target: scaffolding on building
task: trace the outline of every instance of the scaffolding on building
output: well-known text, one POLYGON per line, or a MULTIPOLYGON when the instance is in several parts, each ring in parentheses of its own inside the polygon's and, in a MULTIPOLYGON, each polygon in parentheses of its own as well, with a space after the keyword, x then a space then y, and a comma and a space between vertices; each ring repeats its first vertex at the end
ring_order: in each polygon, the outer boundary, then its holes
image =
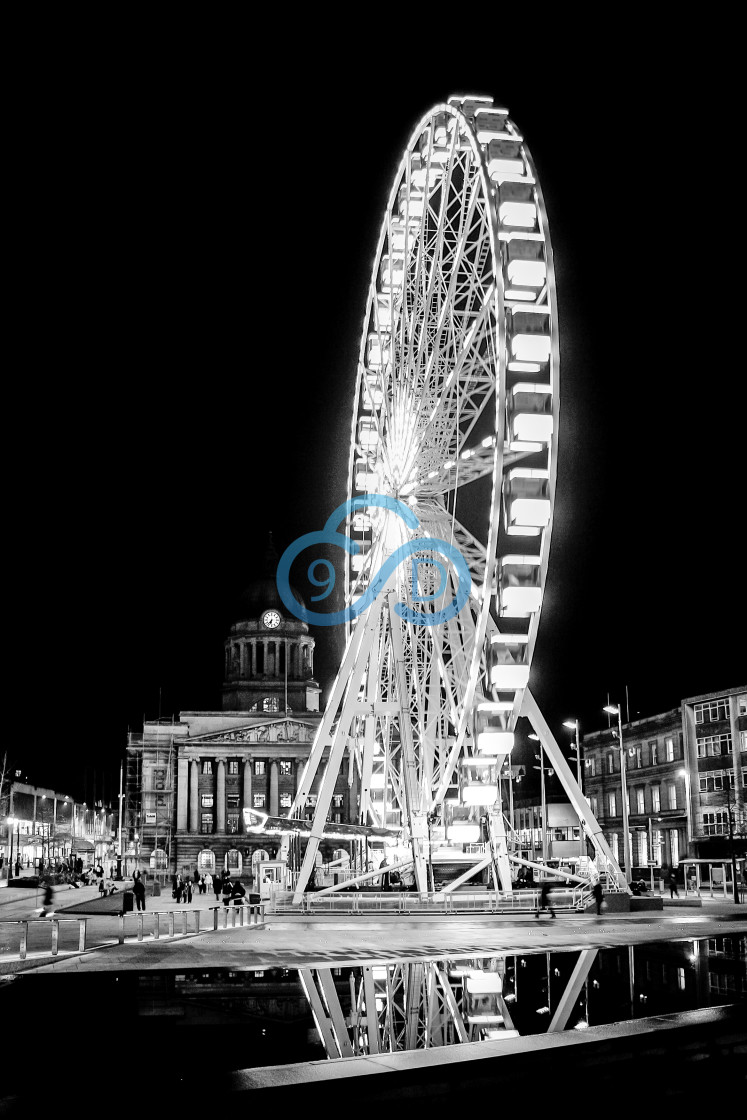
POLYGON ((128 733, 123 843, 123 859, 141 869, 148 869, 164 878, 173 862, 172 839, 174 824, 175 764, 174 721, 172 717, 147 722, 142 733, 128 733))

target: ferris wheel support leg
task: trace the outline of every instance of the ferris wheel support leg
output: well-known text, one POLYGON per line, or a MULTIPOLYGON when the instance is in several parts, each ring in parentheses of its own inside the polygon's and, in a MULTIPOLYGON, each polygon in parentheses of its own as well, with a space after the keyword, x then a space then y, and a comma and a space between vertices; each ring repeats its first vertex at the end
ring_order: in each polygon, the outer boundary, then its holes
POLYGON ((374 635, 378 633, 381 607, 370 610, 364 624, 360 623, 350 640, 333 692, 336 703, 330 701, 313 746, 316 761, 312 771, 310 764, 304 773, 296 802, 304 805, 325 746, 329 748, 329 756, 318 794, 311 830, 293 897, 293 905, 300 904, 315 864, 318 850, 347 743, 350 725, 359 703, 359 688, 371 649, 374 635), (347 681, 347 688, 338 690, 337 684, 343 681, 347 681), (340 710, 336 728, 331 729, 340 710))
POLYGON ((523 697, 520 714, 528 718, 561 782, 578 817, 580 825, 597 853, 610 865, 617 879, 618 886, 632 894, 631 889, 607 841, 562 752, 547 724, 529 688, 525 688, 523 697))
POLYGON ((393 589, 388 595, 390 635, 395 662, 401 745, 403 757, 403 781, 408 828, 413 856, 416 887, 422 899, 428 896, 428 881, 425 854, 425 843, 427 839, 427 822, 422 790, 418 778, 411 723, 400 618, 396 613, 397 593, 393 589))

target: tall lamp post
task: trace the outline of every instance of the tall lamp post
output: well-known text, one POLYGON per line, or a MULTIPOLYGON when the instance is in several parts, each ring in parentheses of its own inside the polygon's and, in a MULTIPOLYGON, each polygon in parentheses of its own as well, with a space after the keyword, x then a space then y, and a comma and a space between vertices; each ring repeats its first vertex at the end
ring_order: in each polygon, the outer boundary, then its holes
POLYGON ((618 748, 620 755, 621 770, 622 800, 623 849, 625 865, 625 874, 626 882, 630 884, 632 877, 632 857, 631 852, 628 813, 626 779, 626 757, 622 733, 621 709, 619 705, 606 705, 603 710, 611 715, 616 715, 618 720, 618 748))
POLYGON ((733 789, 733 778, 731 774, 726 775, 727 806, 729 837, 730 852, 732 871, 733 891, 734 903, 739 904, 740 899, 734 843, 733 827, 732 804, 730 793, 733 789))
POLYGON ((17 820, 13 816, 8 816, 7 821, 10 834, 10 852, 8 876, 9 881, 14 874, 13 869, 13 831, 17 820))
MULTIPOLYGON (((583 796, 583 785, 580 752, 580 726, 578 720, 566 720, 563 725, 567 728, 575 731, 576 758, 577 772, 577 782, 581 793, 583 796)), ((580 843, 579 856, 583 857, 585 853, 585 840, 583 826, 579 821, 580 843)))

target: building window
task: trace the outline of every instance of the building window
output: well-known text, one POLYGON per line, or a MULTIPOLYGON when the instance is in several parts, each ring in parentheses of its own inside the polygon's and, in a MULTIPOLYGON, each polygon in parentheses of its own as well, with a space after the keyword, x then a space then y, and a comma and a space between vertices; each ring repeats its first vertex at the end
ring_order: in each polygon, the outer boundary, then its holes
POLYGON ((586 759, 587 772, 589 777, 596 777, 596 768, 595 764, 596 760, 594 758, 586 759))
POLYGON ((731 732, 710 736, 698 737, 696 741, 697 747, 697 755, 699 758, 706 757, 715 757, 732 753, 732 745, 731 732))
POLYGON ((276 697, 265 697, 261 703, 261 710, 265 712, 270 712, 275 713, 280 711, 279 699, 276 697))
POLYGON ((675 760, 674 741, 672 737, 667 737, 665 740, 665 751, 666 761, 671 762, 675 760))
POLYGON ((253 807, 256 809, 263 809, 265 805, 265 794, 255 793, 253 795, 253 807))
POLYGON ((237 871, 241 869, 241 857, 239 851, 234 848, 228 850, 226 859, 226 863, 229 870, 233 871, 237 871))
POLYGON ((150 859, 151 868, 155 870, 167 870, 167 856, 165 850, 160 848, 155 848, 152 853, 150 859))
POLYGON ((642 815, 645 811, 645 806, 644 789, 639 787, 636 791, 636 812, 642 815))
POLYGON ((264 776, 266 772, 266 764, 264 760, 255 760, 254 765, 254 776, 264 776))
POLYGON ((636 768, 641 768, 643 764, 642 757, 642 747, 639 745, 635 745, 635 764, 636 768))
POLYGON ((227 833, 234 834, 238 833, 239 829, 239 813, 227 813, 227 833))
POLYGON ((676 784, 670 781, 667 785, 668 807, 670 810, 677 809, 677 793, 676 784))
POLYGON ((589 799, 589 803, 591 811, 594 817, 597 818, 598 814, 598 800, 596 795, 592 795, 589 799))
POLYGON ((336 811, 333 815, 333 819, 334 823, 341 823, 341 813, 336 811))
POLYGON ((607 757, 607 771, 610 775, 614 773, 614 755, 610 752, 607 757))
POLYGON ((619 854, 618 833, 610 833, 610 847, 614 856, 615 860, 619 863, 619 854))
POLYGON ((292 775, 292 765, 291 761, 287 760, 280 760, 279 765, 279 775, 287 777, 292 775))
POLYGON ((235 759, 231 759, 228 763, 228 771, 229 775, 233 775, 237 776, 239 773, 239 761, 235 759))
POLYGON ((694 705, 694 711, 695 723, 699 724, 721 720, 725 720, 729 718, 729 703, 727 698, 720 698, 722 699, 712 700, 694 705))
POLYGON ((342 808, 343 804, 343 794, 334 794, 332 800, 334 808, 342 808))
POLYGON ((670 844, 671 862, 674 866, 678 866, 679 862, 679 835, 677 830, 670 830, 670 844))
POLYGON ((212 812, 203 812, 201 815, 201 826, 200 831, 204 834, 209 834, 213 832, 213 816, 212 812))
POLYGON ((612 792, 608 794, 608 815, 612 817, 617 816, 616 803, 616 794, 612 792))
POLYGON ((658 742, 655 740, 649 742, 649 746, 651 762, 652 766, 658 765, 658 742))
POLYGON ((738 696, 737 701, 738 714, 742 716, 747 715, 747 693, 738 696))
POLYGON ((306 800, 307 807, 315 808, 317 804, 317 794, 309 794, 306 800))
POLYGON ((700 792, 715 792, 722 791, 729 786, 725 786, 725 780, 731 771, 711 771, 706 774, 699 775, 699 788, 700 792))
POLYGON ((652 785, 651 789, 652 799, 652 812, 657 813, 661 811, 660 785, 652 785))
POLYGON ((198 869, 205 873, 210 872, 212 873, 215 869, 215 855, 210 849, 202 849, 198 855, 198 869))
POLYGON ((201 807, 204 809, 212 809, 214 804, 214 799, 213 794, 201 794, 201 807))
POLYGON ((292 799, 291 794, 286 792, 280 794, 280 806, 283 808, 290 808, 292 804, 292 799))
POLYGON ((203 775, 212 775, 212 761, 208 759, 202 761, 202 771, 203 775))
POLYGON ((715 812, 703 812, 703 830, 705 835, 726 835, 728 832, 728 812, 717 811, 715 812))

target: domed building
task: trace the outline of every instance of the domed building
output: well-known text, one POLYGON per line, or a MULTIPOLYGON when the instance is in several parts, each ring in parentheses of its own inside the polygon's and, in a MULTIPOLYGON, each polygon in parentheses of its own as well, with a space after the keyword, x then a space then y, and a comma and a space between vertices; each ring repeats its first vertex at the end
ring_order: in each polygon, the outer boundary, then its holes
MULTIPOLYGON (((223 693, 223 710, 227 712, 318 712, 320 689, 313 676, 314 639, 309 635, 308 625, 289 614, 279 595, 275 578, 278 559, 270 540, 266 558, 266 574, 252 583, 242 594, 239 604, 239 620, 234 623, 226 640, 223 693)), ((300 593, 292 587, 293 594, 302 606, 306 605, 300 593)))
MULTIPOLYGON (((240 597, 224 646, 224 675, 221 711, 181 711, 177 720, 145 721, 142 734, 129 735, 127 754, 125 870, 138 866, 171 873, 231 871, 232 877, 256 878, 256 862, 275 855, 280 840, 245 831, 242 809, 251 808, 280 818, 289 815, 320 720, 320 687, 313 675, 314 641, 307 624, 290 615, 279 596, 275 580, 278 559, 270 539, 263 574, 249 585, 240 597)), ((356 818, 357 775, 350 784, 341 776, 336 787, 328 820, 343 824, 356 818)), ((296 814, 311 820, 317 801, 313 793, 296 814)))

